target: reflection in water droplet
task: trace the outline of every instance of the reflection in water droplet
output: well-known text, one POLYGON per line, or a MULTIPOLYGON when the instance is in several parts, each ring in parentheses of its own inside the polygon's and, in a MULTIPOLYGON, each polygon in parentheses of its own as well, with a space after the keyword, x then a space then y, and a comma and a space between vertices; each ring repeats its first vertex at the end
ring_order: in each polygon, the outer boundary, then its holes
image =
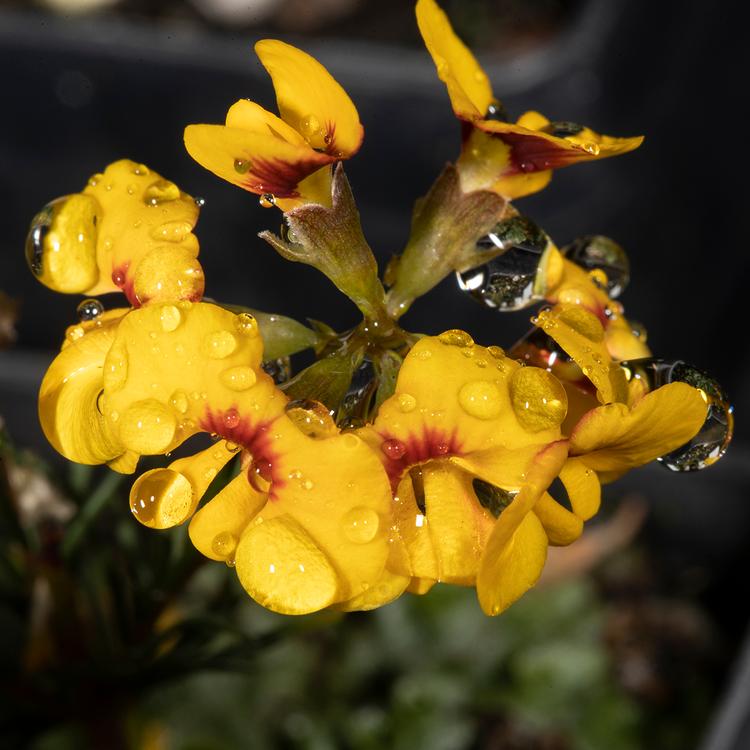
POLYGON ((584 128, 580 125, 576 123, 568 121, 553 121, 542 127, 541 131, 557 137, 563 138, 575 135, 581 132, 584 128))
POLYGON ((606 277, 606 287, 610 297, 617 298, 624 290, 629 282, 630 274, 629 260, 625 251, 619 244, 604 236, 596 235, 580 238, 562 249, 562 253, 575 264, 589 271, 596 270, 601 271, 606 277))
POLYGON ((80 321, 85 322, 93 320, 100 316, 104 311, 104 305, 97 299, 86 299, 77 306, 77 313, 80 321))
POLYGON ((255 372, 250 366, 236 366, 222 371, 219 376, 223 385, 232 390, 237 391, 247 390, 255 384, 257 377, 255 372))
POLYGON ((449 346, 455 346, 461 348, 470 347, 474 345, 474 339, 466 332, 459 329, 452 329, 442 333, 438 336, 438 340, 443 344, 449 346))
POLYGON ((509 506, 519 491, 510 491, 502 489, 480 479, 474 478, 472 483, 475 494, 480 505, 486 509, 497 519, 505 508, 509 506))
POLYGON ((148 186, 144 192, 143 199, 145 204, 151 206, 156 206, 162 203, 179 199, 180 195, 180 191, 176 184, 168 180, 160 179, 148 186))
POLYGON ((520 424, 528 431, 535 432, 556 427, 562 423, 567 412, 567 395, 562 385, 549 371, 534 367, 522 367, 514 373, 509 384, 511 404, 520 424))
POLYGON ((681 360, 671 361, 652 358, 621 362, 628 380, 638 379, 645 382, 647 391, 651 391, 669 383, 682 382, 698 389, 708 405, 706 420, 696 435, 683 446, 658 459, 668 469, 679 472, 700 470, 713 464, 724 455, 732 439, 734 423, 733 408, 719 383, 704 372, 681 360))
POLYGON ((276 200, 274 195, 270 193, 265 193, 260 196, 259 201, 259 205, 264 208, 270 208, 274 206, 276 200))
POLYGON ((344 534, 351 542, 358 544, 364 544, 372 541, 375 537, 378 531, 380 520, 378 514, 372 509, 365 507, 355 507, 347 512, 344 516, 342 521, 344 534))
POLYGON ((218 557, 229 558, 233 555, 237 545, 237 540, 235 536, 228 532, 222 532, 217 534, 212 541, 211 548, 212 552, 218 557))
POLYGON ((160 315, 161 328, 166 332, 172 332, 179 326, 182 318, 180 311, 175 305, 165 305, 161 308, 160 315))
POLYGON ((133 514, 141 523, 151 528, 166 529, 181 523, 188 519, 192 514, 194 507, 192 486, 185 476, 170 469, 155 469, 144 474, 134 483, 130 495, 130 507, 133 514))
POLYGON ((483 420, 496 418, 501 413, 503 402, 499 387, 492 382, 483 380, 466 382, 459 391, 458 400, 463 410, 469 415, 483 420))
MULTIPOLYGON (((506 122, 509 120, 508 114, 503 104, 498 100, 493 100, 489 105, 485 114, 484 120, 492 120, 506 122)), ((477 81, 481 82, 485 80, 484 74, 477 71, 477 81)))
POLYGON ((498 223, 492 231, 477 241, 476 245, 478 253, 501 253, 481 266, 456 274, 459 288, 487 307, 503 310, 518 310, 529 306, 539 299, 542 290, 538 290, 538 272, 549 243, 548 238, 538 226, 526 218, 518 216, 498 223))
POLYGON ((337 428, 329 411, 325 405, 317 401, 306 399, 302 399, 289 402, 285 409, 287 416, 302 433, 312 438, 333 436, 337 433, 337 428))

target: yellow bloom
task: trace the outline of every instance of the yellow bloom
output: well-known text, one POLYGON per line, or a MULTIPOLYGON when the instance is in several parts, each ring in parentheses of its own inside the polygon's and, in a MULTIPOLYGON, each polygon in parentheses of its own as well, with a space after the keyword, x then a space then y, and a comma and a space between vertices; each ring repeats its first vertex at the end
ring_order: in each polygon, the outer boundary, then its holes
POLYGON ((354 104, 343 89, 320 63, 301 50, 277 40, 262 40, 255 45, 255 51, 271 77, 275 88, 280 118, 248 100, 239 100, 228 110, 225 125, 189 125, 185 131, 185 147, 195 160, 218 176, 246 190, 264 196, 263 206, 273 202, 285 211, 303 203, 312 202, 330 205, 330 165, 337 160, 349 158, 359 150, 364 134, 354 104))
POLYGON ((418 0, 416 10, 419 29, 436 66, 439 78, 445 83, 456 116, 471 127, 463 145, 462 155, 457 163, 465 192, 478 189, 491 189, 509 199, 524 196, 544 188, 551 178, 551 170, 579 162, 625 153, 639 147, 643 137, 614 138, 568 122, 552 122, 537 112, 526 112, 514 124, 506 121, 500 104, 494 97, 488 77, 471 52, 455 34, 446 15, 433 0, 418 0))
POLYGON ((204 287, 203 271, 197 260, 200 245, 192 231, 198 217, 199 207, 194 199, 144 165, 127 160, 121 160, 109 165, 103 173, 92 176, 83 191, 51 202, 32 221, 26 248, 27 260, 36 277, 46 286, 60 292, 92 295, 123 291, 131 304, 137 306, 150 299, 201 299, 204 287))
POLYGON ((464 331, 448 331, 440 336, 422 338, 410 351, 400 369, 394 395, 383 403, 373 425, 360 433, 380 454, 393 487, 396 525, 408 555, 390 560, 385 578, 412 579, 411 591, 424 592, 434 580, 476 586, 485 612, 497 614, 532 586, 542 571, 548 542, 568 543, 581 533, 582 523, 550 498, 538 503, 566 460, 568 446, 561 439, 560 426, 566 414, 566 392, 552 375, 538 368, 520 366, 496 347, 477 347, 464 331))

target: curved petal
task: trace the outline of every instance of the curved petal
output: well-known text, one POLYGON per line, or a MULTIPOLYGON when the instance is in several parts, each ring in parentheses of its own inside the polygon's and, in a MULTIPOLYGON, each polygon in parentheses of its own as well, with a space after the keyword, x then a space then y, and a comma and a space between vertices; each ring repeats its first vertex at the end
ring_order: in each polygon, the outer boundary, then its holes
POLYGON ((280 118, 254 102, 244 99, 240 99, 231 106, 226 115, 225 125, 230 128, 235 128, 266 136, 271 135, 293 145, 305 146, 306 142, 302 135, 280 118))
POLYGON ((267 493, 258 491, 248 482, 246 474, 242 473, 233 479, 212 499, 197 511, 190 522, 189 533, 193 545, 205 556, 218 561, 233 561, 237 544, 243 533, 267 501, 267 493))
POLYGON ((259 41, 255 46, 256 53, 272 79, 281 116, 283 120, 302 134, 312 148, 321 149, 336 159, 349 158, 360 149, 364 132, 355 106, 344 90, 318 61, 303 51, 281 41, 268 39, 259 41))
POLYGON ((627 401, 627 383, 624 372, 617 364, 613 363, 606 347, 604 330, 597 316, 577 304, 562 303, 549 310, 541 311, 534 322, 565 350, 581 368, 584 374, 595 386, 603 403, 627 401))
POLYGON ((488 540, 481 559, 477 579, 477 591, 482 608, 487 614, 496 615, 500 613, 517 599, 538 580, 545 560, 548 542, 547 535, 540 521, 531 511, 561 469, 567 457, 567 441, 559 441, 551 444, 538 453, 528 471, 526 483, 514 500, 500 515, 488 540))
POLYGON ((40 388, 38 406, 39 419, 46 438, 58 452, 70 460, 85 464, 99 464, 116 459, 126 451, 112 425, 102 413, 100 399, 103 389, 103 367, 105 359, 115 339, 115 334, 126 310, 113 310, 100 317, 98 327, 93 321, 70 328, 62 350, 49 366, 40 388))
POLYGON ((586 521, 593 517, 598 512, 601 501, 601 485, 596 472, 586 466, 583 460, 570 458, 566 463, 560 473, 560 479, 564 486, 571 504, 573 511, 582 521, 586 521))
POLYGON ((100 273, 96 284, 86 290, 86 294, 98 294, 122 290, 134 306, 140 304, 133 287, 135 275, 143 259, 151 256, 152 287, 167 282, 176 268, 175 263, 198 270, 194 280, 172 299, 200 299, 203 291, 203 277, 197 259, 199 248, 198 241, 192 231, 198 219, 199 207, 191 196, 181 191, 176 185, 144 165, 128 160, 120 160, 109 165, 104 172, 91 178, 82 194, 95 198, 101 207, 96 233, 97 261, 100 273))
POLYGON ((631 410, 624 404, 610 404, 593 409, 584 416, 572 432, 570 439, 570 451, 572 456, 581 456, 581 460, 590 468, 598 472, 620 472, 645 464, 685 444, 698 432, 705 420, 708 406, 698 389, 682 383, 672 383, 661 387, 643 397, 631 410))
POLYGON ((335 161, 334 157, 316 151, 307 144, 294 144, 270 134, 262 134, 234 127, 200 124, 187 126, 184 135, 185 147, 192 158, 219 177, 248 191, 260 195, 268 194, 278 198, 296 198, 300 196, 299 184, 322 167, 335 161))
POLYGON ((583 531, 583 521, 576 515, 570 512, 556 501, 549 493, 545 492, 539 499, 534 507, 534 513, 542 524, 550 544, 556 546, 567 546, 579 538, 583 531))
POLYGON ((416 7, 416 14, 418 26, 426 46, 437 68, 438 77, 446 84, 453 109, 458 117, 470 121, 484 118, 493 99, 492 89, 488 77, 471 52, 455 33, 446 15, 433 0, 418 0, 416 7))

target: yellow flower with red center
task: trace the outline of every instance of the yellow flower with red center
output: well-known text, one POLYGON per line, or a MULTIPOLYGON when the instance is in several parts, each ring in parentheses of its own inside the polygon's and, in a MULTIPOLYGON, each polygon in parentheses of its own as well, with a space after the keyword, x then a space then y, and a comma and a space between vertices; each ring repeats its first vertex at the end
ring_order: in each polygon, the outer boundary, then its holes
POLYGON ((144 165, 128 160, 120 160, 109 165, 104 171, 91 177, 83 191, 51 202, 32 221, 26 248, 27 259, 34 274, 43 284, 58 292, 92 295, 123 291, 131 305, 137 306, 151 299, 201 299, 204 288, 204 276, 197 258, 199 251, 198 240, 192 232, 199 214, 199 204, 175 185, 144 165))
POLYGON ((256 320, 246 313, 237 315, 210 303, 151 303, 128 313, 117 311, 68 344, 51 365, 40 392, 40 415, 47 437, 67 458, 85 463, 109 462, 121 471, 133 471, 139 456, 167 454, 195 433, 206 432, 225 439, 196 455, 175 461, 167 468, 149 471, 137 480, 131 492, 131 510, 143 524, 162 529, 190 519, 213 478, 241 450, 247 468, 214 497, 193 519, 189 532, 196 547, 210 558, 232 562, 245 589, 264 606, 290 615, 310 612, 335 604, 347 609, 376 607, 399 593, 377 587, 392 545, 389 539, 391 500, 387 476, 375 453, 355 434, 340 434, 327 414, 299 415, 300 406, 292 404, 260 368, 263 346, 256 320))
POLYGON ((433 0, 418 0, 416 10, 419 29, 436 66, 439 78, 445 83, 456 116, 469 127, 457 165, 465 192, 480 189, 493 190, 507 198, 517 198, 540 190, 548 184, 552 170, 572 164, 622 154, 637 148, 642 143, 643 137, 614 138, 568 122, 552 122, 538 112, 526 112, 514 123, 506 121, 500 104, 494 97, 488 77, 471 52, 455 34, 446 15, 433 0))
POLYGON ((189 125, 185 131, 185 147, 195 160, 216 175, 244 189, 264 197, 262 204, 268 206, 274 203, 285 211, 305 203, 331 204, 331 163, 354 156, 361 146, 363 131, 356 108, 344 90, 320 63, 303 51, 277 40, 262 40, 255 45, 255 51, 273 80, 280 117, 247 100, 239 100, 227 112, 225 125, 189 125))

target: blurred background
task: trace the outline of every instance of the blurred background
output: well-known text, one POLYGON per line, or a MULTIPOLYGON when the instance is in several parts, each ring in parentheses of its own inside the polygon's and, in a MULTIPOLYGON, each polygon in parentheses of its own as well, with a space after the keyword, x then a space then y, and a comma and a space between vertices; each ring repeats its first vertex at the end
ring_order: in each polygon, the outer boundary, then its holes
MULTIPOLYGON (((288 622, 248 603, 230 571, 204 567, 184 544, 184 530, 160 534, 134 527, 125 499, 127 488, 105 473, 61 465, 46 445, 34 415, 37 385, 81 299, 52 294, 34 280, 23 258, 28 221, 49 199, 81 189, 89 176, 122 156, 145 163, 206 202, 197 229, 210 297, 302 319, 312 317, 342 329, 357 322, 356 310, 311 268, 283 261, 255 235, 280 224, 280 213, 201 169, 184 151, 181 134, 186 123, 221 122, 230 103, 246 96, 274 110, 271 82, 251 51, 255 40, 271 35, 299 45, 322 61, 354 99, 367 132, 362 151, 346 165, 368 239, 382 265, 406 242, 412 206, 459 147, 459 128, 420 38, 408 0, 49 0, 35 4, 0 0, 0 349, 0 401, 3 511, 2 690, 0 745, 9 747, 206 748, 284 747, 539 748, 743 748, 750 746, 743 636, 749 612, 743 575, 750 561, 748 382, 743 299, 750 280, 750 255, 744 251, 744 177, 748 159, 736 129, 748 48, 730 3, 654 3, 644 0, 447 0, 442 4, 491 76, 495 92, 513 116, 531 108, 614 135, 646 134, 643 148, 627 156, 558 171, 547 191, 516 204, 562 245, 583 234, 607 234, 627 248, 633 277, 623 299, 628 316, 645 323, 654 353, 705 368, 723 384, 737 408, 736 442, 721 463, 697 476, 671 475, 656 465, 634 473, 609 490, 609 521, 582 560, 560 563, 555 580, 499 620, 484 619, 471 592, 437 589, 425 598, 409 597, 374 614, 309 618, 288 622)), ((478 306, 449 280, 413 306, 403 322, 408 329, 434 333, 449 327, 467 328, 480 343, 509 345, 529 328, 529 312, 501 315, 478 306)))

